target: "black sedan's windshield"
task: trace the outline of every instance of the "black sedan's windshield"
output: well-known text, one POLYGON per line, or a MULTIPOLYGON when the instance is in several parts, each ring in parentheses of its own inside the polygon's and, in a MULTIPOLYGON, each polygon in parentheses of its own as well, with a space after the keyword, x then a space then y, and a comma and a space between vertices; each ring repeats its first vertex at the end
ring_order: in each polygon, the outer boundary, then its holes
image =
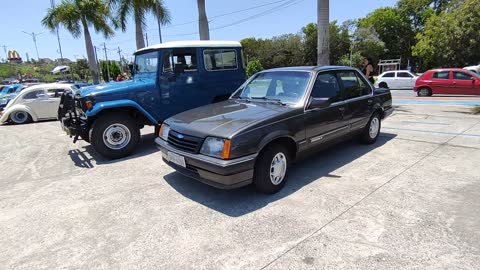
POLYGON ((254 79, 247 83, 244 88, 233 97, 257 100, 273 100, 280 101, 284 103, 296 103, 300 101, 304 95, 310 78, 310 73, 303 71, 273 71, 269 72, 258 73, 254 79))

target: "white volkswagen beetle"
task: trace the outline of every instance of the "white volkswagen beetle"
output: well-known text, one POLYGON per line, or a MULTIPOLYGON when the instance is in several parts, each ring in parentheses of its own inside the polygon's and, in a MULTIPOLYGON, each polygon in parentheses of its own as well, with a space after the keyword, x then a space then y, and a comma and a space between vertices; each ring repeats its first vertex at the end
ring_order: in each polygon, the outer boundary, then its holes
POLYGON ((58 109, 60 101, 60 97, 65 91, 70 90, 74 91, 78 88, 72 84, 52 83, 50 84, 42 84, 29 87, 18 94, 15 98, 10 101, 1 114, 0 121, 0 125, 11 121, 15 124, 24 124, 31 121, 35 122, 40 120, 55 119, 57 118, 58 109))

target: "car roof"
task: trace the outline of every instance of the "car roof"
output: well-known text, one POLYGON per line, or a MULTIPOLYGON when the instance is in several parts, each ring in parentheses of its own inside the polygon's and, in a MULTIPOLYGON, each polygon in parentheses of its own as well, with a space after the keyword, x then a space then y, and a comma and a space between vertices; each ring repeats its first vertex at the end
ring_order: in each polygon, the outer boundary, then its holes
POLYGON ((296 66, 294 67, 286 67, 276 68, 265 70, 266 71, 318 71, 337 70, 357 70, 357 69, 352 67, 346 66, 296 66))
POLYGON ((447 71, 465 71, 465 69, 461 68, 439 68, 437 69, 433 69, 429 71, 433 71, 436 72, 447 71))
POLYGON ((24 93, 34 91, 39 89, 52 88, 56 88, 69 87, 69 89, 72 85, 73 84, 65 83, 49 83, 45 84, 40 84, 27 87, 22 93, 24 93))
POLYGON ((228 47, 241 47, 240 42, 236 41, 225 41, 203 40, 195 40, 193 41, 179 41, 167 42, 154 45, 143 48, 136 51, 135 54, 145 51, 162 49, 173 48, 190 48, 207 47, 211 48, 228 47))

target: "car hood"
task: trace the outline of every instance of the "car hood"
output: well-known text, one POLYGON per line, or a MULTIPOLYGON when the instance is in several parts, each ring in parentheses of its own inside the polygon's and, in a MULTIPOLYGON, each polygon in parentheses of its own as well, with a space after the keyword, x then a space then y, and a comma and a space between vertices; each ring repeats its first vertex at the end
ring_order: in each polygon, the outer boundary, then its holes
POLYGON ((130 91, 137 89, 144 89, 148 85, 154 85, 156 80, 148 78, 143 79, 137 79, 125 81, 105 83, 97 85, 82 87, 80 91, 82 97, 88 96, 92 96, 107 95, 117 94, 130 91))
POLYGON ((273 118, 293 110, 291 107, 267 102, 248 102, 236 100, 228 100, 223 102, 211 104, 180 113, 164 121, 170 126, 172 130, 189 135, 199 137, 215 136, 216 137, 230 138, 237 133, 250 127, 256 123, 265 120, 269 118, 273 118))

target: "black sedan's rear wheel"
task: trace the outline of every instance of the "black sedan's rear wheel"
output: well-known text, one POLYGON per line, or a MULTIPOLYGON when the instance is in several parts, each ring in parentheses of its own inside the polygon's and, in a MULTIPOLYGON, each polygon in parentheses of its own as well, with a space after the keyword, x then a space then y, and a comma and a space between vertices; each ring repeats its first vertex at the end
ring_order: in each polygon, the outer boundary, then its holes
POLYGON ((371 144, 375 143, 380 133, 381 127, 381 123, 380 114, 378 113, 374 113, 370 119, 367 125, 364 129, 362 133, 360 138, 362 143, 367 144, 371 144))
POLYGON ((286 148, 277 144, 269 146, 261 152, 257 159, 254 169, 254 177, 253 182, 257 190, 264 193, 268 193, 272 194, 278 192, 285 184, 287 175, 287 171, 290 165, 290 158, 289 153, 286 148))
POLYGON ((116 159, 124 157, 130 154, 136 147, 140 139, 140 130, 135 121, 135 120, 128 115, 124 114, 112 114, 114 113, 102 116, 95 120, 90 131, 89 138, 93 147, 98 153, 107 158, 116 159))

